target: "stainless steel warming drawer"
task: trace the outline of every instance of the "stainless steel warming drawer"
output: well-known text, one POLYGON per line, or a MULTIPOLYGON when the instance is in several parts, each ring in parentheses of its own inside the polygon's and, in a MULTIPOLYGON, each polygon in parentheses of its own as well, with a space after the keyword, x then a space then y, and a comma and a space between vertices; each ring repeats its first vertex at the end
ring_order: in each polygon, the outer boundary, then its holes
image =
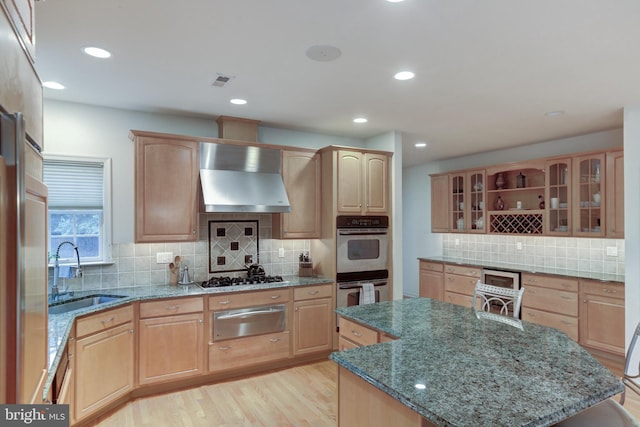
POLYGON ((277 305, 269 305, 221 311, 217 311, 213 313, 213 341, 223 340, 255 335, 281 332, 285 330, 286 326, 286 304, 279 304, 277 305))

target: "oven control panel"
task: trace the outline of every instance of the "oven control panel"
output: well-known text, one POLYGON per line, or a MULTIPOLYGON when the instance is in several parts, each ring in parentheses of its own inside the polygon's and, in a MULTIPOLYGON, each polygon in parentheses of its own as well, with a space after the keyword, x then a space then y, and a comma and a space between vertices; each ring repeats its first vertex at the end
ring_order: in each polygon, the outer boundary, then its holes
POLYGON ((336 219, 336 224, 337 228, 388 228, 388 216, 338 216, 336 219))

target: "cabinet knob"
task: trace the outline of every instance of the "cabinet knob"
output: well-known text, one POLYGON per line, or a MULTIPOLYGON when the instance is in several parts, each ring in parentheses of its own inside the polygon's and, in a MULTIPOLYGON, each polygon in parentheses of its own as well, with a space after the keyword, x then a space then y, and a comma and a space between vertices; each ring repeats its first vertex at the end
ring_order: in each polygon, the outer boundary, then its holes
POLYGON ((272 294, 271 299, 278 299, 282 296, 280 295, 273 295, 272 294))
POLYGON ((196 234, 196 230, 192 230, 192 234, 195 235, 196 234))
POLYGON ((103 325, 107 323, 112 322, 116 319, 112 316, 112 317, 102 320, 101 319, 101 323, 103 323, 103 325))
POLYGON ((201 324, 203 323, 203 320, 201 319, 200 318, 198 322, 201 324))
POLYGON ((129 332, 131 334, 135 333, 134 332, 134 329, 130 329, 129 332))
POLYGON ((223 351, 227 351, 231 349, 233 347, 231 346, 222 346, 224 347, 219 347, 219 350, 223 351))
POLYGON ((308 294, 311 295, 316 295, 320 292, 317 290, 313 290, 315 291, 309 291, 308 294))
POLYGON ((280 341, 280 338, 271 338, 268 340, 272 343, 276 343, 280 341))
POLYGON ((360 333, 354 330, 350 331, 352 332, 352 334, 358 337, 362 337, 363 335, 360 333))
POLYGON ((165 309, 170 310, 178 310, 180 306, 178 305, 170 305, 165 307, 167 308, 165 309))

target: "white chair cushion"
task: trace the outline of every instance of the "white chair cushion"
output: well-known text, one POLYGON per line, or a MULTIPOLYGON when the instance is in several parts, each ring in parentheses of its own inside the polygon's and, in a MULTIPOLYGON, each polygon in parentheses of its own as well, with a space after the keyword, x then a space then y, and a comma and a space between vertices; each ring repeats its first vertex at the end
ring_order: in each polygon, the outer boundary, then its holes
POLYGON ((579 413, 574 416, 555 425, 557 427, 613 427, 640 426, 640 423, 625 409, 617 402, 611 399, 607 399, 579 413))

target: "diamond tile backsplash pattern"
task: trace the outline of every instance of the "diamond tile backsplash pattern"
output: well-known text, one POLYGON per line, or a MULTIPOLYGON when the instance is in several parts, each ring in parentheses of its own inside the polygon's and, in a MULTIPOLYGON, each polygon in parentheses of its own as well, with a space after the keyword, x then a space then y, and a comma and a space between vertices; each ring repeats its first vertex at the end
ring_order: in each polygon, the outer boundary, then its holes
POLYGON ((210 258, 209 263, 209 272, 214 273, 226 273, 244 271, 244 266, 258 261, 259 239, 259 220, 241 220, 231 221, 209 220, 209 254, 210 258))
MULTIPOLYGON (((59 279, 60 290, 111 290, 125 287, 169 284, 169 270, 167 264, 156 264, 156 252, 172 252, 174 256, 182 255, 184 265, 188 266, 191 279, 197 282, 208 280, 212 276, 228 275, 233 276, 243 276, 245 271, 235 272, 209 273, 209 221, 222 221, 226 223, 237 221, 257 221, 259 240, 257 244, 259 261, 268 275, 294 275, 298 273, 298 255, 302 252, 310 252, 310 240, 282 240, 272 239, 272 231, 271 214, 257 214, 249 213, 221 214, 201 214, 200 223, 199 238, 198 242, 137 244, 132 243, 114 244, 112 250, 113 265, 83 266, 84 276, 77 279, 59 279), (278 258, 278 250, 284 248, 284 258, 278 258)), ((51 286, 53 268, 49 268, 49 287, 51 286)), ((239 259, 244 262, 244 258, 239 259)))
POLYGON ((459 234, 443 234, 443 257, 458 257, 483 262, 496 262, 513 264, 515 268, 522 266, 537 268, 544 267, 581 271, 593 273, 625 274, 625 245, 623 239, 583 238, 546 237, 540 236, 511 236, 489 235, 459 234), (617 251, 617 256, 607 256, 607 247, 615 247, 617 251), (518 250, 518 242, 523 248, 518 250))

